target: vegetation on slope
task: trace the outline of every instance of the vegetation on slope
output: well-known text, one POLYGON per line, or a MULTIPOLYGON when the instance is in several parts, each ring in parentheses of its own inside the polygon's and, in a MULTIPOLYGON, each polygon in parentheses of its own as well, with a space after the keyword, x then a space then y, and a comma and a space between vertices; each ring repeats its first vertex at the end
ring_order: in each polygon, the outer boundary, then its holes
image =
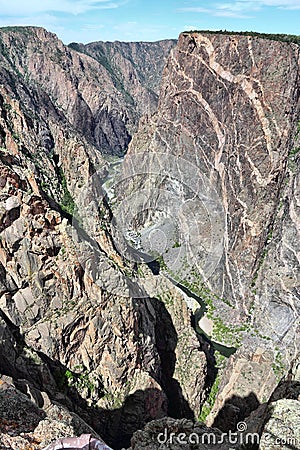
POLYGON ((216 31, 204 30, 190 30, 192 31, 187 31, 184 33, 199 33, 229 35, 236 35, 256 37, 272 40, 290 43, 294 43, 300 45, 300 35, 279 34, 275 34, 261 33, 250 31, 239 31, 241 32, 234 31, 220 30, 216 31))

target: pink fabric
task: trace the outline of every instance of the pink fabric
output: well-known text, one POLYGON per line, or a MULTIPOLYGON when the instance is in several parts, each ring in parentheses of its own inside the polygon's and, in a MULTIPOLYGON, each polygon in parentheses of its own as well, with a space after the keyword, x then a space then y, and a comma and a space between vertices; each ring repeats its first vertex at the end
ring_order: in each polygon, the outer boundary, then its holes
POLYGON ((42 450, 59 450, 63 449, 76 450, 113 450, 104 443, 104 442, 98 439, 93 438, 90 434, 84 434, 79 437, 74 437, 64 438, 57 441, 51 444, 42 450))

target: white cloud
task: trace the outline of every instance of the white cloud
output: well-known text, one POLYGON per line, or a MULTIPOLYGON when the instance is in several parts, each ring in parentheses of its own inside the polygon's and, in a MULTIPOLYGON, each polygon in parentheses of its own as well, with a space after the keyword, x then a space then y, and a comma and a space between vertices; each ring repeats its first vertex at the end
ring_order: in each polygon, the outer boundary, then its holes
POLYGON ((212 11, 211 9, 199 7, 181 7, 183 8, 178 8, 177 11, 182 12, 189 12, 204 13, 208 13, 212 11))
POLYGON ((77 15, 93 10, 104 9, 112 9, 117 8, 120 4, 118 1, 114 2, 110 0, 35 0, 31 0, 27 2, 23 0, 13 0, 9 1, 5 0, 0 0, 0 5, 1 17, 7 16, 8 17, 14 17, 29 16, 37 14, 54 13, 67 13, 77 15))
POLYGON ((28 25, 45 27, 49 29, 58 23, 57 17, 49 14, 43 14, 39 15, 31 16, 18 17, 20 18, 12 17, 6 17, 0 16, 0 27, 11 26, 28 26, 28 25))
POLYGON ((225 10, 217 11, 213 14, 217 17, 223 17, 239 19, 246 19, 253 18, 253 16, 246 14, 239 13, 231 11, 225 10))
MULTIPOLYGON (((199 27, 200 26, 192 25, 184 25, 182 28, 187 31, 197 30, 199 27)), ((180 30, 181 32, 181 29, 180 30)))
POLYGON ((264 6, 275 7, 279 8, 292 9, 300 9, 300 0, 250 0, 252 1, 246 0, 238 0, 227 4, 230 8, 234 9, 247 10, 256 10, 261 8, 264 6))
POLYGON ((230 2, 222 3, 218 2, 212 3, 209 8, 200 6, 196 7, 189 7, 179 8, 178 11, 183 12, 191 12, 207 14, 220 17, 243 18, 251 18, 254 12, 260 10, 264 7, 273 7, 281 9, 286 9, 295 10, 300 9, 300 0, 236 0, 230 2))
POLYGON ((253 2, 246 1, 240 0, 242 1, 237 1, 229 3, 219 3, 216 5, 218 10, 225 10, 235 12, 240 12, 247 11, 251 10, 251 11, 260 9, 262 7, 256 1, 256 3, 252 1, 253 2))
POLYGON ((227 5, 218 4, 213 8, 191 7, 182 8, 178 9, 178 11, 183 12, 193 12, 197 13, 210 14, 217 17, 221 17, 242 18, 249 18, 250 16, 242 13, 243 9, 237 9, 235 5, 232 9, 231 5, 227 4, 227 5))
POLYGON ((259 3, 264 6, 273 6, 281 8, 294 9, 300 9, 300 0, 257 0, 257 3, 259 3))

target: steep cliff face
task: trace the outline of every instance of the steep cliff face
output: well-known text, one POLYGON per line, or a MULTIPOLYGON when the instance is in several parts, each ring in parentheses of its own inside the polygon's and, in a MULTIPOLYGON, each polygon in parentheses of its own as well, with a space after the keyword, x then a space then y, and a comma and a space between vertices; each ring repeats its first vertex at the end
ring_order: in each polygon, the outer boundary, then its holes
POLYGON ((125 152, 132 135, 142 114, 155 108, 157 101, 157 93, 164 61, 175 41, 165 41, 154 43, 129 44, 125 45, 128 56, 124 55, 122 45, 113 43, 96 43, 86 47, 80 45, 72 46, 85 52, 79 53, 67 47, 53 34, 41 28, 32 27, 0 28, 2 66, 25 80, 26 84, 34 89, 38 87, 47 93, 55 106, 75 128, 79 130, 91 144, 95 145, 102 153, 120 155, 125 152), (160 62, 150 68, 149 61, 151 56, 160 62))
MULTIPOLYGON (((284 374, 290 362, 296 357, 299 347, 299 109, 299 46, 255 37, 202 33, 183 33, 165 66, 157 114, 150 120, 145 120, 131 143, 128 158, 137 159, 140 152, 147 155, 148 174, 157 174, 157 160, 169 165, 166 172, 160 170, 164 177, 155 193, 155 200, 135 204, 135 229, 143 235, 156 223, 156 231, 165 232, 164 221, 156 218, 153 205, 164 205, 164 214, 181 226, 182 246, 192 243, 192 252, 196 257, 185 262, 189 267, 188 271, 174 265, 168 255, 177 242, 169 243, 162 252, 167 272, 181 275, 181 280, 206 303, 206 313, 198 312, 199 325, 211 339, 219 343, 240 347, 223 378, 215 410, 210 418, 210 423, 226 401, 235 395, 244 399, 254 392, 260 402, 268 398, 276 385, 276 379, 284 374), (209 233, 214 235, 209 241, 218 240, 222 249, 213 265, 206 265, 206 260, 213 261, 211 247, 205 243, 209 233), (211 191, 216 191, 221 205, 219 211, 221 231, 215 232, 216 211, 211 191), (191 208, 182 213, 174 201, 166 201, 166 191, 184 205, 190 202, 191 208), (209 217, 202 227, 185 226, 192 216, 197 217, 193 225, 201 223, 205 214, 209 217), (201 187, 195 190, 195 177, 205 179, 205 200, 201 187), (186 160, 194 170, 186 170, 186 160), (178 160, 176 173, 172 170, 178 160), (188 192, 191 185, 194 197, 188 192), (197 216, 202 204, 203 212, 197 216), (201 244, 206 252, 204 259, 201 244)), ((151 196, 151 177, 136 177, 129 187, 151 196)), ((146 167, 139 166, 140 173, 146 174, 146 167)))
MULTIPOLYGON (((170 414, 176 417, 193 417, 198 414, 206 386, 207 362, 190 322, 190 315, 182 294, 167 280, 157 277, 145 266, 144 284, 140 283, 134 265, 123 260, 111 239, 109 218, 111 214, 102 189, 107 164, 99 151, 100 146, 90 137, 75 105, 77 101, 86 106, 83 95, 97 108, 102 108, 102 99, 119 97, 111 79, 101 80, 100 74, 106 73, 94 59, 70 50, 43 29, 30 29, 1 31, 3 64, 0 70, 0 285, 0 373, 13 378, 19 390, 35 399, 37 407, 43 407, 39 400, 44 398, 78 414, 116 449, 128 444, 131 434, 150 420, 170 414), (87 220, 76 220, 76 209, 88 211, 87 220)), ((72 428, 57 424, 63 435, 78 432, 76 427, 72 428)), ((32 444, 33 448, 43 448, 42 440, 32 444)), ((32 425, 29 441, 37 436, 32 425)), ((0 436, 5 447, 9 436, 0 436)), ((118 130, 117 135, 121 141, 123 131, 118 130)), ((39 411, 41 418, 45 417, 45 411, 39 411)), ((98 126, 104 126, 99 118, 98 126)))
POLYGON ((145 42, 96 42, 85 45, 81 44, 70 44, 69 47, 86 54, 92 57, 107 69, 111 76, 115 85, 123 95, 127 95, 127 100, 129 104, 133 105, 136 112, 134 125, 137 125, 138 121, 142 115, 154 113, 157 107, 162 72, 171 49, 176 45, 176 40, 165 40, 151 43, 145 42))

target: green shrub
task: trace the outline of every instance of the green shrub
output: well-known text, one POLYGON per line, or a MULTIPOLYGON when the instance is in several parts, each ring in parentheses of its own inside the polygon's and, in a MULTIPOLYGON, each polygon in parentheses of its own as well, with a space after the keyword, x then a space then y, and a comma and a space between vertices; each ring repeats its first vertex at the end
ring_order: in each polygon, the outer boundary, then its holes
POLYGON ((61 183, 63 193, 61 201, 61 207, 63 210, 71 215, 74 215, 75 205, 74 201, 68 189, 66 180, 65 176, 61 167, 59 169, 59 175, 61 183))
POLYGON ((199 421, 204 422, 212 409, 214 405, 218 392, 219 385, 220 381, 220 377, 218 376, 217 376, 211 388, 208 398, 203 406, 202 406, 200 414, 198 418, 199 421))

